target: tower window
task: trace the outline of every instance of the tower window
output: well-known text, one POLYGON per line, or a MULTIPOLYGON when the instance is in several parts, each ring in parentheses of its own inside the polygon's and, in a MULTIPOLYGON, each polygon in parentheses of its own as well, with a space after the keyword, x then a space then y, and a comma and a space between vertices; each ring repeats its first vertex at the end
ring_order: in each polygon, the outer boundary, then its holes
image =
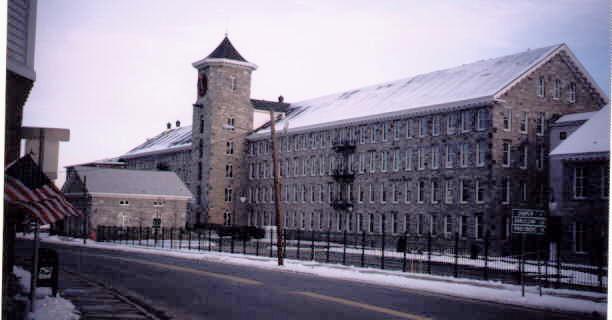
POLYGON ((233 177, 233 168, 232 164, 227 164, 225 168, 225 177, 229 178, 233 177))
POLYGON ((226 154, 234 154, 234 143, 233 141, 230 141, 226 142, 226 154))
POLYGON ((232 202, 232 198, 233 192, 231 187, 226 187, 224 191, 224 198, 225 202, 232 202))
POLYGON ((236 91, 237 86, 236 79, 234 76, 231 76, 230 79, 230 87, 232 91, 236 91))
POLYGON ((226 125, 225 123, 224 129, 231 130, 233 131, 235 128, 234 124, 235 122, 234 118, 232 117, 228 118, 227 117, 226 125))

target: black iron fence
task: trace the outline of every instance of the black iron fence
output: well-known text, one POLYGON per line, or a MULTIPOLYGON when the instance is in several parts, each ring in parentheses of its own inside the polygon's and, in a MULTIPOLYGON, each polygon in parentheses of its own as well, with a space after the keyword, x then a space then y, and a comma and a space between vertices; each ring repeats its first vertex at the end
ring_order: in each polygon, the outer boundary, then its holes
MULTIPOLYGON (((442 245, 437 241, 432 241, 432 235, 390 237, 384 234, 310 231, 287 229, 284 232, 285 247, 284 254, 286 258, 382 269, 465 278, 500 281, 505 283, 533 285, 537 286, 586 290, 605 292, 607 288, 607 261, 603 252, 598 264, 583 264, 564 261, 563 255, 557 254, 551 261, 543 243, 529 246, 530 249, 503 256, 491 254, 492 239, 485 235, 479 247, 455 234, 442 245)), ((194 230, 178 228, 124 227, 97 226, 97 241, 119 243, 133 246, 150 247, 172 250, 211 251, 274 257, 277 251, 276 233, 270 228, 263 238, 257 239, 242 235, 228 235, 213 228, 194 230)))

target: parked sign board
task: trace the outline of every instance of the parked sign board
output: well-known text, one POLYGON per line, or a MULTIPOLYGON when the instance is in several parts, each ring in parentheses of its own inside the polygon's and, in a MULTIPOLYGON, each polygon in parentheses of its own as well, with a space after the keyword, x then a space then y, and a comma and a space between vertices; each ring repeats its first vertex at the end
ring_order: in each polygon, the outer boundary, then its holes
POLYGON ((544 210, 528 209, 512 209, 512 233, 519 234, 544 235, 546 230, 546 214, 544 210))
POLYGON ((161 224, 161 218, 154 218, 153 221, 153 228, 158 229, 160 228, 161 224))

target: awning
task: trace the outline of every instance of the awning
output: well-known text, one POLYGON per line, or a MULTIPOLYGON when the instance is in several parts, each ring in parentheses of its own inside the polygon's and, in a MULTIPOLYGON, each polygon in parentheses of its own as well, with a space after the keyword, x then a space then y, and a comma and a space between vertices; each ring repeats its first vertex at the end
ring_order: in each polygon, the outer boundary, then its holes
POLYGON ((43 172, 40 168, 33 160, 30 155, 27 155, 8 165, 5 170, 5 180, 4 199, 9 203, 14 205, 35 216, 41 224, 51 224, 63 219, 68 216, 80 216, 83 214, 65 199, 63 194, 43 172))

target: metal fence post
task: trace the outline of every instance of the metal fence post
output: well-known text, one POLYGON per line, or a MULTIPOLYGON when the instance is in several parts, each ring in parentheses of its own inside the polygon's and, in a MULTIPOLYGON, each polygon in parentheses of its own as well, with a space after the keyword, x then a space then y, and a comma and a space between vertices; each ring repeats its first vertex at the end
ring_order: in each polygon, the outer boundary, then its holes
MULTIPOLYGON (((274 243, 273 239, 274 233, 274 231, 271 227, 270 232, 270 243, 269 256, 272 257, 273 257, 273 249, 274 243)), ((277 249, 278 250, 279 250, 278 246, 277 249)))
POLYGON ((315 235, 314 230, 311 230, 311 260, 313 260, 314 262, 315 256, 315 243, 315 235))
POLYGON ((343 253, 342 264, 345 265, 346 263, 346 256, 347 238, 347 232, 348 231, 344 230, 343 235, 343 253))
POLYGON ((184 229, 180 228, 178 230, 178 247, 180 251, 182 248, 182 243, 183 239, 184 229))
POLYGON ((381 269, 384 269, 385 267, 384 260, 385 262, 385 234, 386 236, 384 229, 384 224, 383 226, 382 239, 381 256, 381 269))
MULTIPOLYGON (((605 251, 608 251, 606 250, 600 250, 601 254, 601 255, 598 256, 598 279, 599 287, 600 291, 604 292, 603 289, 604 289, 603 284, 603 276, 604 272, 603 271, 603 267, 605 259, 605 251)), ((601 248, 605 248, 605 243, 601 243, 603 244, 599 247, 601 248)), ((599 240, 600 241, 604 242, 605 237, 599 240)))
POLYGON ((191 230, 186 231, 188 232, 188 250, 191 251, 191 244, 192 238, 192 234, 191 230))
POLYGON ((169 234, 170 240, 170 247, 171 249, 174 248, 174 229, 172 226, 169 231, 170 235, 169 234))
POLYGON ((235 240, 234 233, 231 234, 230 252, 231 253, 233 254, 234 252, 234 248, 235 240))
POLYGON ((142 235, 142 226, 139 226, 138 229, 138 243, 139 247, 141 245, 142 235))
POLYGON ((406 260, 407 242, 407 235, 408 234, 404 233, 403 238, 404 242, 403 255, 402 272, 406 272, 406 260))
POLYGON ((455 278, 458 277, 458 259, 459 241, 459 237, 458 232, 455 232, 454 254, 454 274, 453 274, 455 278))
POLYGON ((297 251, 296 256, 297 260, 300 260, 300 251, 301 233, 301 229, 298 229, 297 232, 297 251))
POLYGON ((287 249, 286 251, 287 245, 287 231, 285 228, 283 231, 283 242, 282 242, 284 247, 282 248, 281 248, 283 255, 284 258, 288 257, 287 256, 287 249))
POLYGON ((557 244, 556 255, 556 276, 557 274, 556 281, 556 288, 558 288, 560 287, 561 277, 561 260, 560 247, 560 243, 558 240, 557 244))
POLYGON ((259 239, 256 239, 256 256, 259 256, 259 239))
POLYGON ((212 237, 211 232, 212 234, 212 229, 209 228, 208 231, 208 251, 212 251, 212 237))
POLYGON ((201 231, 197 231, 198 237, 198 251, 201 251, 201 231))
POLYGON ((431 232, 428 233, 427 246, 428 255, 427 272, 429 274, 431 274, 431 260, 432 242, 432 237, 431 232))
POLYGON ((484 244, 484 280, 488 280, 488 260, 489 242, 489 237, 490 235, 488 230, 485 235, 484 244))
POLYGON ((243 254, 246 254, 246 243, 247 235, 243 235, 242 241, 243 247, 243 254))
POLYGON ((328 229, 327 232, 327 240, 326 257, 326 263, 329 263, 330 249, 330 229, 328 229))
POLYGON ((362 243, 361 261, 361 267, 364 267, 365 257, 365 248, 366 236, 366 232, 364 231, 362 231, 362 238, 361 245, 362 243))

